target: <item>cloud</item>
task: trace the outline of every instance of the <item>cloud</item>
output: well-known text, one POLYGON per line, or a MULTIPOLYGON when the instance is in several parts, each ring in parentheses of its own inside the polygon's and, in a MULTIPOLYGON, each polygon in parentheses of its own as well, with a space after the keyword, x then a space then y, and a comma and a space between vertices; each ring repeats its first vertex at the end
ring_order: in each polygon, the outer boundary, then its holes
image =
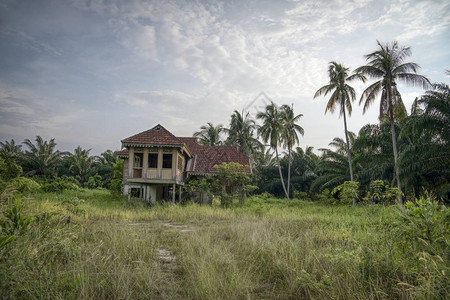
POLYGON ((44 52, 50 54, 54 56, 60 56, 63 54, 63 50, 59 49, 60 48, 55 47, 48 43, 31 36, 25 32, 12 29, 5 28, 0 31, 0 35, 12 36, 20 43, 26 47, 32 50, 40 53, 44 52))

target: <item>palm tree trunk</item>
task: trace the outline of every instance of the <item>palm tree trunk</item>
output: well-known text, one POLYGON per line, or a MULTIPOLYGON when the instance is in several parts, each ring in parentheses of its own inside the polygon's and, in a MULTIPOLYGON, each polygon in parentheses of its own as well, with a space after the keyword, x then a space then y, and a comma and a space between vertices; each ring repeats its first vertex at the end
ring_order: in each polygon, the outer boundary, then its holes
POLYGON ((282 185, 284 191, 287 198, 289 199, 289 196, 288 196, 284 181, 282 174, 280 162, 277 148, 275 147, 276 156, 279 172, 282 185))
POLYGON ((290 179, 291 171, 290 173, 291 165, 291 150, 289 147, 288 152, 288 175, 287 192, 287 197, 289 200, 290 192, 290 179))
MULTIPOLYGON (((352 161, 351 157, 350 146, 349 142, 347 126, 346 119, 345 107, 343 107, 344 124, 346 143, 346 147, 348 160, 350 173, 350 177, 351 181, 354 181, 352 165, 352 161)), ((354 207, 356 204, 356 199, 353 199, 352 203, 354 207)))
POLYGON ((401 191, 402 193, 399 174, 398 157, 397 140, 396 138, 395 127, 393 118, 390 118, 391 127, 391 131, 393 147, 394 158, 395 174, 397 183, 397 187, 400 193, 399 192, 398 199, 399 203, 401 204, 403 203, 402 198, 401 191))

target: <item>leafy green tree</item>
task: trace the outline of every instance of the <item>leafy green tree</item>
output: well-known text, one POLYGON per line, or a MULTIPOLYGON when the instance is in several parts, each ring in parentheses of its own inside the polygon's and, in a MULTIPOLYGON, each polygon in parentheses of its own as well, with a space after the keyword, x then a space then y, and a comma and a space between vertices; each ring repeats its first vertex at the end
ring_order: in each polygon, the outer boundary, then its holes
POLYGON ((214 166, 217 172, 217 178, 213 185, 214 191, 212 192, 220 197, 222 206, 230 206, 234 197, 238 195, 240 203, 243 204, 246 196, 246 191, 251 190, 251 187, 247 186, 251 178, 249 172, 249 166, 244 166, 238 163, 232 162, 228 163, 223 163, 219 165, 214 166))
POLYGON ((68 156, 69 168, 73 173, 75 177, 80 183, 83 187, 86 182, 90 176, 91 167, 93 163, 94 157, 88 155, 92 149, 82 149, 79 145, 74 151, 74 153, 68 156))
POLYGON ((224 129, 223 125, 221 124, 214 126, 212 123, 208 122, 207 125, 203 125, 200 127, 200 131, 194 133, 193 136, 196 137, 201 145, 205 145, 212 146, 221 145, 222 143, 220 136, 224 129))
POLYGON ((115 164, 114 163, 113 172, 113 178, 111 181, 110 185, 110 189, 113 194, 120 194, 122 189, 123 172, 124 164, 124 160, 119 158, 115 164))
POLYGON ((48 141, 44 141, 40 136, 36 136, 35 144, 28 139, 25 140, 24 143, 28 148, 24 154, 24 166, 28 173, 32 175, 40 175, 49 176, 57 174, 57 168, 61 161, 61 157, 63 153, 55 149, 57 145, 54 138, 48 141))
POLYGON ((303 115, 301 114, 295 115, 293 108, 293 106, 283 105, 280 110, 281 110, 281 120, 283 127, 281 138, 283 142, 284 146, 288 151, 288 172, 287 193, 288 199, 290 194, 291 174, 291 152, 294 145, 299 143, 299 139, 298 134, 304 135, 304 129, 300 125, 296 124, 300 119, 303 115))
POLYGON ((278 148, 282 140, 283 129, 284 131, 282 117, 278 107, 275 103, 271 102, 270 104, 266 106, 264 112, 258 112, 257 119, 262 119, 262 125, 258 128, 258 132, 261 137, 265 143, 269 142, 270 147, 275 151, 277 164, 278 166, 280 178, 284 193, 287 199, 289 198, 282 174, 279 155, 278 154, 278 148))
POLYGON ((340 116, 343 116, 346 142, 346 155, 347 153, 350 172, 350 180, 354 181, 352 161, 347 127, 346 112, 347 110, 350 117, 352 110, 352 102, 354 102, 356 95, 354 88, 347 84, 348 82, 357 79, 362 80, 364 83, 366 79, 364 75, 357 73, 349 76, 349 68, 344 67, 343 65, 333 61, 329 63, 329 67, 328 71, 330 80, 329 84, 322 87, 315 93, 314 98, 323 95, 325 96, 331 92, 331 96, 328 102, 325 111, 334 112, 336 106, 339 104, 340 116))
MULTIPOLYGON (((371 78, 378 79, 377 81, 366 88, 361 97, 360 104, 364 102, 363 110, 364 114, 372 103, 381 92, 380 109, 380 113, 379 118, 381 122, 385 121, 389 121, 391 128, 392 141, 397 188, 401 191, 400 173, 398 162, 398 157, 397 138, 395 128, 395 120, 399 120, 406 116, 406 110, 402 101, 400 93, 397 88, 397 81, 401 81, 409 85, 427 88, 430 84, 429 80, 424 76, 417 74, 418 64, 410 62, 404 62, 406 57, 411 55, 411 51, 409 47, 399 46, 396 40, 390 44, 383 44, 377 41, 379 49, 365 56, 367 61, 367 65, 357 68, 355 72, 366 75, 371 78)), ((402 201, 401 195, 398 201, 402 201)))

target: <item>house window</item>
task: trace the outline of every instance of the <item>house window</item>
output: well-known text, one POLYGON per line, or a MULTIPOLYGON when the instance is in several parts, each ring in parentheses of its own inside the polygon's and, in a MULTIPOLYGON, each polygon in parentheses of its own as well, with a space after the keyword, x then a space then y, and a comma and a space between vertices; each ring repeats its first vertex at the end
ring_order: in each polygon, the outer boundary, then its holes
POLYGON ((148 167, 151 168, 157 168, 158 154, 156 153, 149 153, 148 156, 148 167))
POLYGON ((172 154, 163 154, 163 163, 162 167, 165 168, 170 168, 168 169, 172 168, 172 154))

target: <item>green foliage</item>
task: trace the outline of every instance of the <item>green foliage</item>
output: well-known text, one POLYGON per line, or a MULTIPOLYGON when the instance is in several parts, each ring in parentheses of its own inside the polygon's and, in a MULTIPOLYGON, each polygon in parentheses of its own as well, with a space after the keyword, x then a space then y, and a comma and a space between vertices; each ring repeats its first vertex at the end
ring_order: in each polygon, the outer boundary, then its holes
POLYGON ((294 189, 293 196, 296 199, 303 200, 307 200, 308 196, 308 193, 295 190, 294 189))
POLYGON ((420 251, 425 251, 435 255, 445 255, 448 249, 450 240, 449 230, 450 216, 450 210, 445 206, 439 204, 428 196, 426 197, 422 196, 414 202, 409 201, 404 205, 404 209, 400 210, 400 214, 402 223, 402 232, 406 240, 410 242, 414 242, 420 251))
POLYGON ((220 136, 221 134, 225 129, 222 124, 215 126, 212 123, 208 122, 207 125, 203 125, 200 127, 200 131, 194 133, 193 136, 196 137, 201 145, 214 146, 221 145, 222 143, 220 136))
POLYGON ((86 211, 82 208, 79 205, 86 201, 82 200, 84 199, 80 199, 77 197, 71 197, 67 199, 64 199, 62 203, 65 204, 65 209, 71 213, 75 215, 84 215, 86 211))
POLYGON ((380 180, 371 181, 369 186, 369 190, 364 200, 377 204, 390 204, 394 202, 398 197, 401 192, 397 188, 393 187, 389 187, 388 185, 384 185, 384 181, 380 180))
POLYGON ((20 235, 26 232, 30 223, 32 219, 31 217, 25 217, 23 212, 24 208, 23 203, 19 200, 15 200, 4 207, 2 207, 2 211, 0 217, 0 230, 2 234, 6 234, 6 236, 20 235))
POLYGON ((413 247, 413 253, 419 264, 413 269, 419 283, 413 290, 418 298, 425 298, 429 299, 436 298, 447 298, 450 294, 450 289, 447 275, 450 271, 449 262, 449 244, 450 238, 449 231, 450 215, 449 210, 445 205, 440 205, 428 196, 422 196, 414 202, 407 202, 400 211, 400 222, 398 226, 401 234, 403 246, 408 248, 413 247))
POLYGON ((9 159, 4 159, 0 156, 0 180, 7 181, 9 181, 15 178, 19 177, 19 176, 22 172, 22 168, 13 161, 15 160, 9 159))
POLYGON ((114 164, 113 169, 113 179, 111 180, 110 187, 111 193, 118 195, 121 194, 122 188, 123 171, 124 165, 124 160, 122 159, 118 159, 116 163, 114 164))
POLYGON ((212 185, 213 193, 216 196, 220 197, 222 207, 228 207, 232 205, 233 199, 234 197, 238 196, 241 204, 244 202, 244 198, 246 191, 255 190, 251 187, 247 186, 251 178, 248 172, 249 170, 249 166, 244 166, 238 163, 232 162, 228 163, 223 163, 219 165, 214 166, 217 172, 217 178, 212 185))
POLYGON ((57 177, 52 180, 50 180, 43 184, 41 188, 43 192, 62 192, 66 190, 77 190, 80 188, 72 181, 74 180, 68 179, 71 177, 59 178, 61 177, 57 177))
POLYGON ((24 143, 29 149, 24 153, 24 167, 27 172, 25 173, 32 175, 42 175, 46 176, 55 175, 57 172, 57 168, 61 162, 61 158, 62 154, 59 150, 55 150, 57 143, 56 145, 55 139, 51 139, 48 141, 44 141, 40 136, 36 136, 35 140, 36 144, 34 144, 28 139, 25 140, 24 143))
POLYGON ((331 194, 337 198, 336 204, 349 204, 358 199, 359 190, 359 182, 345 181, 344 183, 338 186, 332 190, 331 194))
POLYGON ((15 179, 14 179, 12 183, 13 188, 17 190, 19 192, 23 194, 32 193, 37 192, 41 187, 41 185, 33 179, 24 177, 19 177, 15 179))
POLYGON ((86 182, 86 187, 90 189, 94 189, 102 186, 102 177, 100 175, 96 174, 96 175, 90 177, 87 183, 86 182))

